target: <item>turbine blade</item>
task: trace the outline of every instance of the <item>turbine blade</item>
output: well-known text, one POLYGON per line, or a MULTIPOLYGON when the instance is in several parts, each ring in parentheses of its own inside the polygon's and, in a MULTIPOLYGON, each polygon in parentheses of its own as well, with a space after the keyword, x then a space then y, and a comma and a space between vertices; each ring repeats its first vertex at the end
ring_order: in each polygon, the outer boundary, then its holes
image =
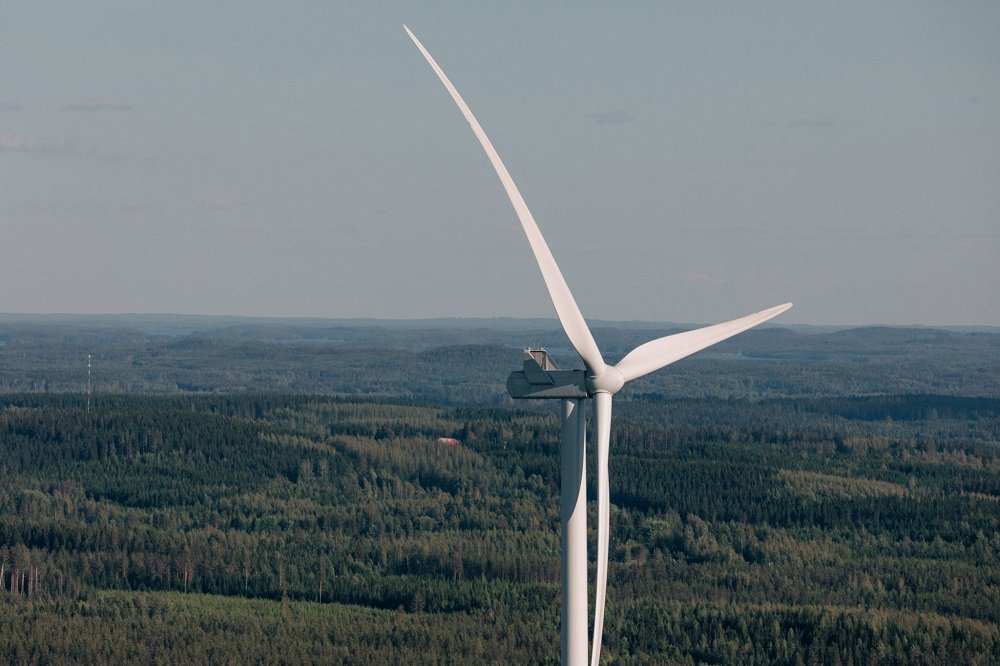
POLYGON ((646 343, 638 347, 624 357, 615 367, 620 371, 626 382, 645 375, 766 321, 774 317, 793 306, 790 302, 727 322, 664 337, 646 343))
POLYGON ((589 329, 550 251, 517 187, 488 137, 461 96, 440 67, 414 34, 404 25, 406 32, 437 75, 468 122, 487 155, 509 198, 527 237, 560 321, 571 343, 580 355, 591 374, 600 375, 606 370, 604 361, 589 329))
POLYGON ((597 569, 595 587, 595 598, 591 666, 598 666, 601 652, 608 572, 609 560, 609 537, 610 515, 609 486, 609 459, 610 429, 612 409, 612 395, 606 392, 599 392, 594 395, 597 469, 598 503, 597 569))

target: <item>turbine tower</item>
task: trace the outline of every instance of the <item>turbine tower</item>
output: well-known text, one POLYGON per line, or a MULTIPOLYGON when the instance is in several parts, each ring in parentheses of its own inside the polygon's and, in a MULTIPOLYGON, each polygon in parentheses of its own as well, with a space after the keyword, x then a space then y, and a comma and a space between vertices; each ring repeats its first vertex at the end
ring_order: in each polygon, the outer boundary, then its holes
POLYGON ((609 556, 609 495, 608 468, 612 397, 627 383, 775 317, 793 305, 787 302, 731 321, 656 339, 635 348, 615 365, 607 365, 529 209, 496 150, 458 91, 416 36, 404 24, 404 29, 452 97, 487 155, 510 200, 528 240, 563 329, 585 365, 586 371, 559 370, 543 350, 526 350, 522 371, 510 374, 506 387, 513 398, 562 399, 561 478, 562 612, 561 645, 562 663, 567 666, 583 666, 587 662, 588 628, 585 455, 586 439, 583 400, 594 399, 595 453, 597 460, 598 523, 593 640, 590 666, 597 666, 600 659, 609 556))

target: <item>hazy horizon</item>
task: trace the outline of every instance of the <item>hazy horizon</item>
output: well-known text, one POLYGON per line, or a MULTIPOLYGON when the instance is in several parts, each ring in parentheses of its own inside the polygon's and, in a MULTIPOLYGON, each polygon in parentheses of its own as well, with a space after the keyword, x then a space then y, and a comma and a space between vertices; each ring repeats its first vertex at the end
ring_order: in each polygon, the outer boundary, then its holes
MULTIPOLYGON (((556 316, 518 317, 500 315, 491 317, 470 316, 418 317, 335 317, 252 315, 209 313, 123 312, 114 313, 108 312, 79 313, 65 312, 0 312, 0 319, 50 319, 54 320, 91 319, 201 319, 242 320, 262 324, 296 322, 322 324, 328 322, 356 323, 361 322, 390 323, 459 323, 482 322, 499 324, 525 322, 536 324, 543 322, 555 328, 562 328, 556 316)), ((1000 332, 1000 326, 962 323, 926 324, 917 322, 896 324, 874 322, 850 324, 836 323, 819 324, 786 322, 779 318, 763 323, 760 328, 846 329, 874 327, 905 328, 926 328, 948 330, 981 330, 985 332, 1000 332)), ((672 319, 651 320, 643 319, 613 319, 587 318, 592 326, 627 326, 652 327, 663 325, 694 326, 716 323, 707 321, 687 321, 672 319)))
POLYGON ((472 133, 401 27, 406 22, 438 60, 488 132, 534 214, 584 314, 589 320, 715 323, 791 300, 796 305, 774 324, 1000 327, 1000 39, 1000 4, 971 1, 953 3, 717 4, 578 4, 570 11, 523 1, 485 7, 444 2, 360 4, 175 3, 149 6, 113 2, 20 4, 2 11, 0 54, 7 66, 0 101, 0 283, 0 312, 105 314, 155 312, 279 318, 552 318, 553 310, 513 211, 472 133))

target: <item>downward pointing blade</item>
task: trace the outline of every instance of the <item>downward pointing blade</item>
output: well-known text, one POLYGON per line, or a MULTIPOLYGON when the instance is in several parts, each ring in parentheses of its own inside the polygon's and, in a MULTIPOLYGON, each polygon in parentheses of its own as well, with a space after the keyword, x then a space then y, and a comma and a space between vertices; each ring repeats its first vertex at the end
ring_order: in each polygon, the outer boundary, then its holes
POLYGON ((597 376, 603 374, 606 366, 592 335, 550 251, 517 187, 486 134, 459 93, 433 58, 411 31, 404 24, 404 29, 437 75, 457 105, 485 151, 511 202, 530 244, 560 321, 570 341, 582 358, 591 374, 597 376))
POLYGON ((597 570, 595 586, 595 599, 591 666, 598 666, 601 652, 609 560, 609 525, 610 521, 609 480, 609 447, 612 406, 612 396, 604 391, 594 394, 595 410, 595 423, 597 470, 598 504, 597 570))
POLYGON ((638 347, 624 357, 614 368, 620 371, 626 382, 645 375, 766 321, 774 317, 793 306, 790 302, 724 323, 668 336, 651 341, 638 347))

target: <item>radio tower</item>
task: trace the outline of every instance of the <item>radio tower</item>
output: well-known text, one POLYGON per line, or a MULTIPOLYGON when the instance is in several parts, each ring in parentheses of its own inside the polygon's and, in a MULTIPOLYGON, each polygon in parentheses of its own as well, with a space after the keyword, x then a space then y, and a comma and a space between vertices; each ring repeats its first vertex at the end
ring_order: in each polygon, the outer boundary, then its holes
POLYGON ((91 356, 89 353, 87 356, 87 377, 86 400, 86 411, 89 415, 90 411, 91 393, 91 356))

